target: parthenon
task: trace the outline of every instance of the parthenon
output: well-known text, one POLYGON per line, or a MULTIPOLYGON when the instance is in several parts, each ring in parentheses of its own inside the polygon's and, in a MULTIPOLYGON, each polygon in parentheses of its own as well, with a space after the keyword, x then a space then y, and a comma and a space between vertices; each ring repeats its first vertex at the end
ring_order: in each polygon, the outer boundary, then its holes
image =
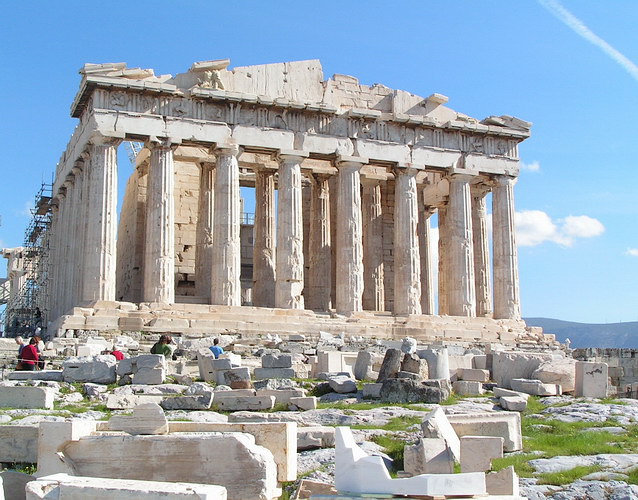
POLYGON ((52 330, 79 328, 193 332, 266 330, 285 331, 309 329, 389 337, 409 334, 418 338, 510 341, 532 333, 521 319, 514 221, 514 186, 519 170, 518 144, 529 136, 531 124, 512 116, 492 116, 479 120, 449 109, 445 95, 435 93, 425 98, 378 84, 365 86, 352 76, 337 75, 325 80, 319 60, 229 68, 229 59, 196 62, 184 74, 155 76, 153 69, 128 68, 124 63, 86 64, 70 114, 80 121, 58 164, 53 189, 48 302, 44 310, 52 330), (119 223, 117 219, 118 179, 117 149, 122 140, 144 144, 126 188, 119 223), (254 227, 246 239, 242 235, 241 188, 254 188, 254 227), (433 242, 432 217, 438 222, 438 248, 433 242), (487 213, 487 196, 491 192, 491 220, 487 213), (490 253, 488 233, 490 219, 493 246, 490 253))

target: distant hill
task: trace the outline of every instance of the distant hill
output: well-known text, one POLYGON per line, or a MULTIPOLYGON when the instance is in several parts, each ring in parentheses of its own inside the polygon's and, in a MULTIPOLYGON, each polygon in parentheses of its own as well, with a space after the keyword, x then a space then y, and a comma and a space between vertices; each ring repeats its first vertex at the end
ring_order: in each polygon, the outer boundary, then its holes
POLYGON ((563 344, 567 337, 571 340, 571 348, 592 347, 599 347, 638 348, 638 322, 631 322, 596 324, 581 323, 565 321, 547 318, 523 318, 528 326, 542 326, 544 333, 555 334, 557 339, 563 344))

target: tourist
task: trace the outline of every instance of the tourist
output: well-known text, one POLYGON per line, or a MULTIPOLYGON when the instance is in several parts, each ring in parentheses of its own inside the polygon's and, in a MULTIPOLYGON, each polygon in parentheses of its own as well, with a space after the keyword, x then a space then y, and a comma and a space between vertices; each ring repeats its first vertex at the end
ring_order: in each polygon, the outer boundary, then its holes
POLYGON ((153 345, 151 349, 151 354, 162 354, 165 358, 169 359, 172 357, 173 349, 170 344, 172 343, 172 337, 167 335, 163 335, 159 338, 158 342, 153 345))
POLYGON ((33 337, 35 343, 39 358, 38 363, 38 368, 42 370, 45 366, 45 362, 42 357, 42 353, 45 349, 45 345, 42 339, 38 333, 40 329, 36 329, 36 333, 33 337))
POLYGON ((107 355, 112 355, 117 361, 121 361, 125 358, 124 353, 120 351, 116 348, 115 347, 111 350, 106 350, 102 352, 102 354, 107 355))
POLYGON ((220 355, 224 353, 224 351, 222 347, 218 345, 219 343, 219 339, 215 338, 213 342, 213 346, 210 347, 210 349, 216 359, 218 359, 220 355))
POLYGON ((21 352, 22 359, 20 364, 22 365, 21 369, 25 371, 34 371, 40 360, 37 349, 37 342, 34 336, 29 340, 29 345, 24 346, 21 352))
POLYGON ((15 341, 18 346, 18 350, 17 361, 16 370, 21 370, 22 368, 22 359, 21 355, 22 351, 25 346, 25 343, 23 337, 19 336, 15 337, 15 341))

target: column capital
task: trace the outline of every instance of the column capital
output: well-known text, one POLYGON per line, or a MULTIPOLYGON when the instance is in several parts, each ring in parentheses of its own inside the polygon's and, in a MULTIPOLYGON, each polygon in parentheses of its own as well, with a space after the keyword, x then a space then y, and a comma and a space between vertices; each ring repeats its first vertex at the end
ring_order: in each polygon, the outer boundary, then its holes
POLYGON ((420 171, 424 169, 424 167, 420 165, 409 163, 399 163, 392 169, 395 176, 404 175, 413 176, 417 175, 420 171))
POLYGON ((477 172, 470 171, 465 169, 461 169, 452 167, 448 171, 446 178, 451 182, 470 182, 477 177, 477 172))
POLYGON ((89 140, 89 143, 96 146, 113 146, 117 147, 122 141, 123 137, 116 137, 106 136, 99 134, 92 135, 89 140))
POLYGON ((335 162, 337 167, 353 167, 360 168, 365 165, 369 163, 369 159, 364 157, 352 156, 341 155, 337 155, 335 162))
POLYGON ((309 156, 309 154, 307 151, 299 150, 280 150, 273 155, 275 159, 280 162, 292 162, 299 163, 309 156))
POLYGON ((517 182, 518 178, 516 177, 500 174, 502 175, 496 175, 491 178, 493 185, 498 186, 513 186, 517 182))
POLYGON ((484 198, 492 189, 491 183, 485 182, 475 183, 471 184, 470 188, 471 192, 471 196, 476 199, 477 198, 484 198))
POLYGON ((163 149, 169 149, 173 151, 181 144, 181 140, 175 140, 171 138, 166 138, 153 136, 149 136, 149 139, 145 142, 145 146, 150 149, 154 149, 158 148, 163 149))
POLYGON ((216 156, 223 155, 228 156, 232 156, 237 157, 240 153, 240 148, 238 144, 231 142, 226 143, 218 143, 212 151, 216 156))

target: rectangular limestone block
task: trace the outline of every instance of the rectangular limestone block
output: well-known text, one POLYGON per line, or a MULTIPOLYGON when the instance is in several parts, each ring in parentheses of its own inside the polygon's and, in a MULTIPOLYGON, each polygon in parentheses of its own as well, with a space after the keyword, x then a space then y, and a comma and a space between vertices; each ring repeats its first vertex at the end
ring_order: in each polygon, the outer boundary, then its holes
POLYGON ((511 386, 514 391, 522 392, 530 395, 547 396, 560 395, 562 391, 561 390, 560 385, 544 383, 539 380, 527 379, 511 379, 511 386))
POLYGON ((280 492, 277 486, 277 467, 272 453, 267 448, 257 445, 252 435, 238 432, 184 433, 163 435, 135 436, 123 434, 111 434, 83 436, 79 439, 66 442, 61 449, 66 461, 74 467, 74 475, 80 476, 205 484, 221 485, 227 489, 228 500, 265 499, 277 498, 280 492))
POLYGON ((604 363, 576 361, 575 388, 575 397, 604 398, 609 390, 608 381, 608 364, 604 363))
POLYGON ((96 498, 124 500, 151 500, 161 498, 167 500, 227 500, 227 492, 224 486, 178 482, 147 481, 124 479, 81 477, 64 474, 55 474, 38 478, 38 480, 28 483, 26 487, 26 500, 36 500, 54 498, 69 500, 77 500, 91 498, 96 498))
POLYGON ((155 403, 160 404, 164 398, 164 396, 158 395, 124 395, 108 394, 106 405, 108 409, 132 409, 138 405, 148 403, 155 403))
POLYGON ((416 445, 404 447, 404 470, 411 476, 422 474, 452 474, 454 471, 454 458, 451 450, 443 438, 422 438, 416 445))
POLYGON ((497 412, 495 413, 484 413, 449 415, 447 417, 457 436, 492 436, 504 438, 504 451, 509 452, 522 450, 521 418, 519 413, 511 412, 497 412))
POLYGON ((41 422, 39 428, 38 435, 37 454, 38 474, 46 475, 58 473, 73 473, 72 467, 62 459, 59 453, 62 447, 68 442, 77 440, 94 432, 97 425, 95 421, 87 420, 73 420, 66 422, 41 422))
POLYGON ((275 404, 286 404, 290 403, 290 398, 301 398, 306 396, 305 390, 300 388, 293 388, 295 389, 259 390, 256 393, 257 396, 275 396, 275 404))
POLYGON ((499 471, 486 474, 486 487, 488 495, 510 495, 516 497, 520 495, 519 479, 512 466, 511 466, 499 471))
POLYGON ((460 380, 481 382, 484 383, 489 382, 490 375, 489 370, 480 369, 464 368, 459 368, 457 373, 460 380))
POLYGON ((503 458, 503 444, 504 440, 502 437, 484 436, 464 436, 460 438, 461 448, 461 472, 482 472, 489 471, 491 467, 491 460, 494 458, 503 458))
POLYGON ((294 378, 296 375, 295 370, 291 368, 254 368, 254 377, 257 379, 280 378, 294 378))
POLYGON ((381 396, 381 389, 383 385, 382 383, 369 383, 363 385, 363 399, 379 399, 381 396))
POLYGON ((220 410, 225 411, 254 411, 269 410, 273 408, 275 404, 275 396, 239 396, 232 398, 225 398, 221 400, 217 398, 217 393, 216 393, 212 404, 220 410))
MULTIPOLYGON (((298 429, 296 422, 273 422, 251 423, 222 423, 182 422, 169 422, 170 432, 242 432, 254 436, 256 444, 264 447, 271 451, 278 468, 278 480, 282 482, 297 480, 297 463, 298 429)), ((334 437, 331 444, 334 446, 334 437)), ((334 428, 331 429, 334 436, 334 428)))
POLYGON ((317 397, 313 396, 308 397, 291 397, 288 404, 292 405, 296 409, 304 411, 309 410, 313 410, 317 408, 317 397))
POLYGON ((119 321, 119 318, 116 316, 90 316, 86 318, 84 329, 89 329, 102 330, 113 329, 117 329, 119 321))
POLYGON ((118 325, 120 329, 125 330, 141 330, 144 326, 144 320, 139 317, 120 317, 118 321, 118 325))
POLYGON ((289 354, 266 354, 261 357, 262 367, 265 368, 292 368, 292 356, 289 354))
POLYGON ((462 396, 471 395, 480 395, 485 392, 482 386, 482 382, 468 381, 462 380, 453 382, 453 391, 457 394, 462 396))
POLYGON ((0 425, 0 463, 35 463, 38 458, 38 426, 0 425))
POLYGON ((52 388, 42 387, 16 386, 0 386, 0 407, 20 408, 29 409, 53 409, 54 393, 52 388))
POLYGON ((63 370, 43 370, 41 371, 22 371, 10 372, 7 377, 8 380, 39 380, 50 381, 63 382, 63 370))

